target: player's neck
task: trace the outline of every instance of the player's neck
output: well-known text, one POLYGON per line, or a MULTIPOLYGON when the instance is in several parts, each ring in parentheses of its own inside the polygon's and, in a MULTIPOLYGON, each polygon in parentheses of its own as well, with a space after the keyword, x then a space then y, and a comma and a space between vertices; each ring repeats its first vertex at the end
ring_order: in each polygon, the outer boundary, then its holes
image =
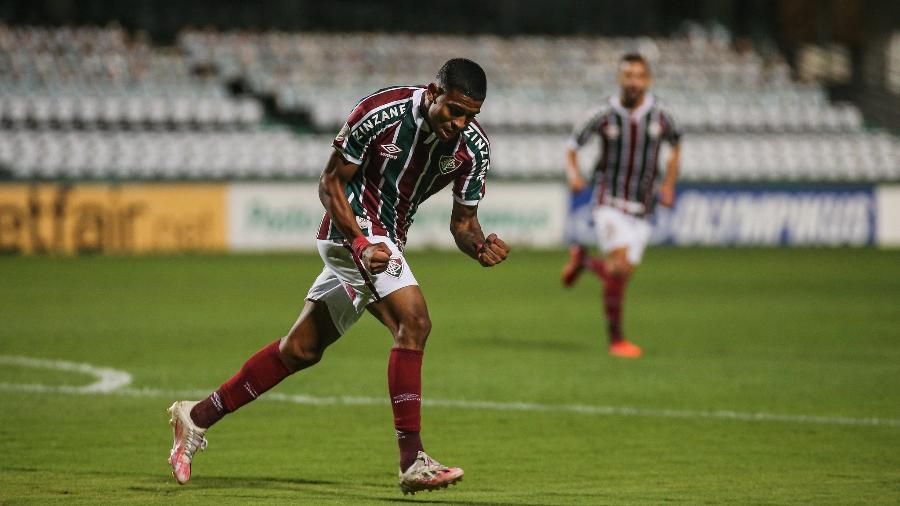
POLYGON ((419 115, 423 118, 426 128, 427 132, 434 132, 435 130, 428 115, 428 108, 426 105, 425 94, 423 93, 418 106, 419 111, 419 115))

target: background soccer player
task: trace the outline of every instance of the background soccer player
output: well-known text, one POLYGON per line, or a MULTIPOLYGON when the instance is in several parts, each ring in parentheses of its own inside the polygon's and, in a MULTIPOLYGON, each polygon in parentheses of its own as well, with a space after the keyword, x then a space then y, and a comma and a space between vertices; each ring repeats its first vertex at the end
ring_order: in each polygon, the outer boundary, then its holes
POLYGON ((570 258, 562 273, 562 281, 565 286, 573 285, 585 267, 590 265, 603 281, 603 303, 608 325, 609 353, 616 356, 635 358, 640 356, 642 349, 626 340, 622 330, 622 317, 625 288, 632 273, 640 262, 651 232, 648 218, 653 211, 657 199, 664 206, 673 206, 679 163, 679 143, 681 135, 671 116, 648 90, 652 81, 648 62, 640 54, 626 54, 620 61, 619 75, 620 95, 611 97, 591 114, 590 118, 574 130, 567 149, 567 178, 571 190, 577 193, 585 189, 586 183, 579 170, 577 152, 594 134, 600 138, 601 150, 591 178, 594 226, 603 259, 589 258, 583 245, 574 245, 570 250, 570 258), (662 141, 672 145, 663 181, 659 186, 658 160, 662 141))
POLYGON ((426 455, 420 437, 421 377, 422 355, 431 326, 425 299, 402 251, 418 204, 451 183, 454 197, 450 228, 458 247, 486 268, 504 261, 510 248, 493 233, 485 238, 477 217, 477 207, 485 192, 485 178, 489 168, 489 140, 475 119, 486 96, 486 76, 479 65, 463 58, 447 61, 429 86, 402 86, 383 89, 360 101, 333 142, 334 151, 320 178, 319 194, 326 211, 316 243, 325 267, 308 292, 306 304, 289 334, 255 353, 234 376, 201 402, 177 401, 169 408, 176 438, 169 458, 176 479, 183 484, 190 478, 192 455, 205 446, 205 431, 224 416, 250 402, 293 373, 318 363, 327 347, 345 333, 367 309, 391 331, 394 342, 388 362, 388 383, 400 456, 400 486, 404 493, 441 488, 462 479, 463 469, 443 466, 426 455))

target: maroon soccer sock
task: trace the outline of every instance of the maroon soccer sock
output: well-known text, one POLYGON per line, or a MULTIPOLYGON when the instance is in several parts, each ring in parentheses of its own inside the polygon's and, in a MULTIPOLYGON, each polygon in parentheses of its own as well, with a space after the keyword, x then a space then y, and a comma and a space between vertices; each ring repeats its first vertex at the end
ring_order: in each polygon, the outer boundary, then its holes
POLYGON ((604 279, 604 292, 603 294, 604 306, 608 327, 608 331, 610 342, 617 342, 623 340, 622 325, 622 320, 624 293, 628 280, 628 276, 607 275, 604 279))
POLYGON ((222 402, 221 397, 218 391, 215 391, 206 398, 196 404, 192 409, 190 413, 191 418, 196 425, 202 428, 208 428, 217 422, 229 412, 222 402))
POLYGON ((201 427, 208 427, 215 423, 228 413, 235 411, 256 398, 276 385, 293 372, 281 361, 279 350, 280 340, 276 340, 259 351, 250 358, 235 375, 224 383, 206 399, 197 404, 191 411, 191 417, 196 424, 201 427))
POLYGON ((421 423, 421 370, 423 354, 421 350, 394 348, 391 351, 388 366, 388 384, 400 452, 400 468, 405 471, 415 460, 418 451, 423 449, 419 435, 421 423))
POLYGON ((602 258, 590 257, 586 262, 587 267, 591 269, 601 280, 601 281, 605 281, 609 274, 608 273, 605 262, 602 258))
POLYGON ((398 445, 400 452, 400 467, 402 471, 405 471, 414 463, 419 451, 424 451, 419 432, 408 432, 397 430, 396 434, 398 445))

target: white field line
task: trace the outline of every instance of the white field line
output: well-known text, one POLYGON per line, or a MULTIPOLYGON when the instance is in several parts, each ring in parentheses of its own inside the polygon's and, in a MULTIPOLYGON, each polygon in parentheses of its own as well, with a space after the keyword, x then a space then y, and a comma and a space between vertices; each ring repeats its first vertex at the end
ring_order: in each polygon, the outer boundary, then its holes
POLYGON ((89 364, 68 362, 59 360, 48 360, 17 356, 0 355, 0 365, 10 365, 24 367, 74 372, 91 375, 98 380, 88 385, 75 387, 71 386, 49 386, 36 384, 28 385, 12 385, 17 386, 24 390, 36 392, 93 393, 109 393, 131 384, 132 378, 129 373, 113 369, 97 367, 89 364))
MULTIPOLYGON (((586 405, 571 404, 563 405, 517 402, 503 402, 468 400, 423 399, 422 405, 432 407, 467 409, 471 410, 573 413, 592 415, 644 417, 654 418, 730 420, 748 422, 782 422, 808 424, 858 426, 900 427, 900 420, 887 418, 859 418, 839 416, 799 415, 758 412, 752 413, 723 410, 682 410, 586 405)), ((97 367, 88 364, 0 355, 0 364, 76 372, 93 375, 98 381, 83 386, 0 383, 0 391, 45 393, 88 394, 102 394, 132 397, 149 397, 173 399, 186 398, 202 398, 209 394, 210 390, 167 390, 151 388, 132 388, 127 386, 131 381, 131 375, 123 371, 97 367)), ((260 400, 273 401, 316 406, 371 406, 390 405, 387 396, 383 398, 350 396, 316 396, 267 392, 260 400)))

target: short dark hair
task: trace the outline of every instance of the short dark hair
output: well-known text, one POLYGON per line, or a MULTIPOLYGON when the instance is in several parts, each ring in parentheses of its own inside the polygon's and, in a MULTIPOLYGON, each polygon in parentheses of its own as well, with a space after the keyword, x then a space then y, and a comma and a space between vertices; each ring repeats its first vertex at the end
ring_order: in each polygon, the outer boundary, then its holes
POLYGON ((454 88, 463 93, 470 98, 477 101, 483 101, 486 96, 487 81, 484 70, 476 63, 470 60, 463 58, 455 58, 449 60, 441 67, 436 76, 437 83, 442 87, 448 90, 454 88))
POLYGON ((650 73, 650 66, 648 60, 644 56, 639 53, 635 52, 630 52, 623 55, 620 59, 620 64, 629 63, 641 63, 645 68, 650 73))

